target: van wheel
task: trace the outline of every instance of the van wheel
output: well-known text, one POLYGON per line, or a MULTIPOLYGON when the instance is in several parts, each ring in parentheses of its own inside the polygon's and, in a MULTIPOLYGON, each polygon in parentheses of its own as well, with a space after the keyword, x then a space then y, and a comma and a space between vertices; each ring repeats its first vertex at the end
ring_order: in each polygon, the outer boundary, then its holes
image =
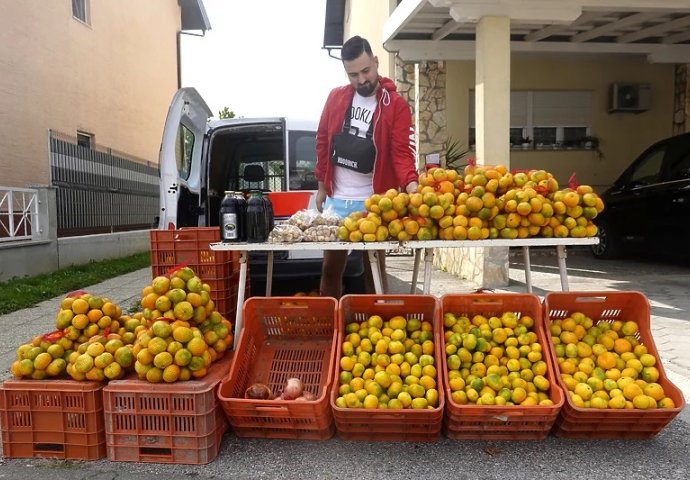
POLYGON ((604 223, 597 225, 598 233, 599 243, 590 247, 594 257, 601 259, 613 259, 618 257, 621 255, 619 241, 610 227, 604 223))

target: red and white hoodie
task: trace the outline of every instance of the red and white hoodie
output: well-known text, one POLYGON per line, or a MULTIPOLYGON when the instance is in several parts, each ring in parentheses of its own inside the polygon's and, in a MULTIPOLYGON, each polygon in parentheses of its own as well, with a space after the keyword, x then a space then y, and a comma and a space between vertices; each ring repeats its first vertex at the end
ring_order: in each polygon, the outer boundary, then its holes
MULTIPOLYGON (((395 84, 391 79, 379 76, 379 84, 376 92, 377 104, 373 118, 373 139, 376 152, 376 158, 373 171, 373 192, 382 193, 391 188, 403 188, 419 178, 415 166, 415 146, 410 107, 404 98, 397 93, 395 84)), ((334 167, 330 160, 332 149, 332 137, 342 131, 346 112, 351 103, 355 90, 348 85, 335 88, 330 92, 322 113, 318 127, 316 147, 317 159, 315 174, 318 181, 324 182, 328 196, 332 196, 334 167)))

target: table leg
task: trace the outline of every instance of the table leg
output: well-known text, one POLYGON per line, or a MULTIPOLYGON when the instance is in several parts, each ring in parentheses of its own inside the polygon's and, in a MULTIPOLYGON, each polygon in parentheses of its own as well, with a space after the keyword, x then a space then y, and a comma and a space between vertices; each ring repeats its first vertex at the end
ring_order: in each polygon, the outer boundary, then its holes
POLYGON ((531 268, 529 246, 522 246, 523 253, 524 265, 525 277, 525 281, 528 293, 532 293, 531 268))
POLYGON ((566 247, 563 245, 557 245, 558 265, 561 283, 562 291, 569 291, 569 287, 567 275, 566 260, 567 256, 566 251, 566 247))
POLYGON ((432 271, 433 252, 433 248, 426 248, 425 251, 424 279, 423 294, 428 295, 430 292, 430 287, 432 271))
POLYGON ((237 294, 236 313, 234 329, 234 338, 233 347, 236 351, 241 331, 243 325, 243 307, 247 278, 247 266, 248 252, 244 251, 240 251, 239 256, 240 271, 239 272, 239 282, 237 288, 237 294))
POLYGON ((381 294, 385 293, 382 286, 381 272, 379 268, 378 257, 378 251, 374 250, 368 250, 367 253, 369 258, 374 285, 376 294, 381 294))
POLYGON ((273 269, 274 251, 267 251, 267 259, 266 282, 266 289, 265 296, 270 298, 272 291, 272 281, 273 269))
POLYGON ((416 287, 418 276, 420 260, 422 253, 422 249, 414 249, 414 261, 413 274, 410 287, 410 294, 414 294, 416 291, 416 287))

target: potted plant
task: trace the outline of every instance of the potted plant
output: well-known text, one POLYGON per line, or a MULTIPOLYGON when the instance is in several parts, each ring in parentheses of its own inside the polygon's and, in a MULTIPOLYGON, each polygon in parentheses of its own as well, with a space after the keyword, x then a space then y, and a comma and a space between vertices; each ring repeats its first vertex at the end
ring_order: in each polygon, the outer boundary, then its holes
POLYGON ((463 163, 469 153, 460 142, 460 141, 451 137, 444 143, 445 155, 445 168, 454 169, 459 171, 466 166, 467 162, 463 163))
POLYGON ((523 137, 521 140, 521 144, 523 149, 529 149, 531 146, 531 139, 528 135, 527 137, 523 137))
POLYGON ((585 149, 591 149, 595 150, 598 149, 599 142, 597 138, 598 137, 590 136, 586 136, 582 138, 582 143, 585 149))

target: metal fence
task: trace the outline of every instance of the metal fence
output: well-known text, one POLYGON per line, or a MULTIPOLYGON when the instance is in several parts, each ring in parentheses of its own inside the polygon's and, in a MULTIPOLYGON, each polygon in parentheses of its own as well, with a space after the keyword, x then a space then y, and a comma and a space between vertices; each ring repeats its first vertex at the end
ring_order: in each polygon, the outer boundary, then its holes
POLYGON ((158 213, 159 205, 159 175, 157 165, 111 149, 96 147, 89 148, 78 145, 75 137, 51 130, 50 137, 51 181, 57 188, 57 233, 59 237, 151 228, 158 213))
POLYGON ((6 242, 24 240, 31 240, 33 235, 38 229, 38 217, 39 213, 38 204, 37 191, 32 189, 14 188, 0 186, 0 242, 6 242))

